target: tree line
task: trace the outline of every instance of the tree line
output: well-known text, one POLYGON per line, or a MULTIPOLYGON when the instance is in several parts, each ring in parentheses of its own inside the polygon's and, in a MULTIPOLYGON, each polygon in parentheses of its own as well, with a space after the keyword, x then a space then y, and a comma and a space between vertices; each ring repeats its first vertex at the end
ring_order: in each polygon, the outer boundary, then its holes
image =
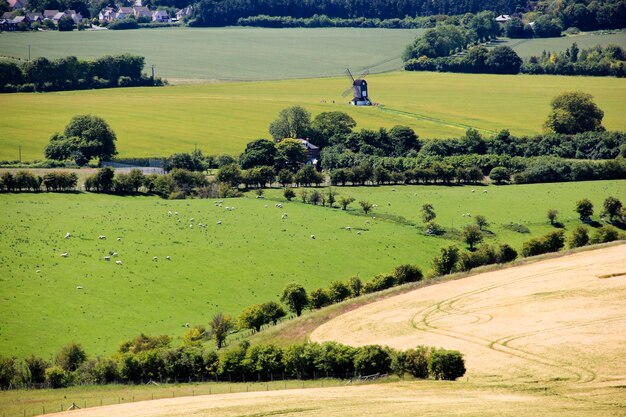
POLYGON ((103 56, 92 61, 88 60, 80 60, 73 56, 66 57, 50 60, 44 57, 39 57, 29 61, 21 61, 6 59, 0 60, 0 92, 11 93, 11 92, 58 91, 100 88, 164 85, 165 81, 159 78, 154 79, 142 73, 145 63, 144 57, 126 54, 111 56, 103 56))
POLYGON ((560 52, 549 52, 543 51, 542 56, 531 56, 521 67, 519 72, 530 74, 576 75, 597 76, 609 76, 622 77, 626 76, 626 52, 622 47, 615 45, 608 45, 605 47, 598 45, 594 47, 585 49, 580 49, 576 43, 573 43, 570 48, 560 52))
POLYGON ((458 15, 489 10, 500 13, 513 13, 516 9, 517 1, 507 0, 488 0, 480 2, 465 0, 451 2, 443 0, 381 0, 372 2, 360 0, 269 0, 261 2, 251 2, 243 0, 201 0, 194 7, 194 14, 190 23, 191 26, 222 26, 235 25, 240 18, 263 15, 276 16, 289 16, 295 18, 308 18, 314 15, 325 15, 331 18, 377 18, 382 19, 403 18, 407 16, 458 15))
POLYGON ((171 347, 171 337, 164 335, 152 337, 143 334, 123 343, 113 356, 89 358, 82 346, 73 342, 61 348, 52 361, 32 355, 24 359, 0 356, 0 388, 61 388, 73 385, 122 383, 137 384, 152 381, 169 382, 216 381, 241 382, 281 379, 352 378, 377 374, 382 375, 393 373, 403 377, 407 374, 419 379, 454 380, 466 373, 463 355, 458 351, 422 346, 402 351, 379 345, 353 347, 333 342, 295 344, 284 348, 273 344, 250 345, 247 340, 227 350, 217 352, 211 349, 206 349, 199 343, 185 343, 180 347, 171 347))

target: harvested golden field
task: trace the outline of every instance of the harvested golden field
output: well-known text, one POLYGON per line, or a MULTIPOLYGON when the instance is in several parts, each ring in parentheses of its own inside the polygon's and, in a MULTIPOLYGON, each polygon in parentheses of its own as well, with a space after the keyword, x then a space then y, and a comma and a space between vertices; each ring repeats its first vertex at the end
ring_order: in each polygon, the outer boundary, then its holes
POLYGON ((465 354, 468 374, 456 382, 417 381, 337 387, 226 394, 167 399, 94 408, 57 414, 83 417, 138 416, 359 416, 370 415, 393 416, 626 416, 626 339, 626 311, 623 307, 626 296, 626 245, 621 244, 477 275, 422 288, 362 307, 331 320, 314 331, 311 338, 318 341, 331 340, 357 345, 379 343, 401 348, 423 344, 459 349, 465 354))

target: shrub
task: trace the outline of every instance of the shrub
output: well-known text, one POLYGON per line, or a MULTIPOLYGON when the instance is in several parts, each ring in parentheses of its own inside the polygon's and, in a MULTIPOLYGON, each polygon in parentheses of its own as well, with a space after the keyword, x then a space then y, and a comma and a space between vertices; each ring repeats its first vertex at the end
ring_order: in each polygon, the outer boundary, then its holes
POLYGON ((72 384, 72 379, 71 374, 67 372, 62 368, 58 366, 52 366, 54 367, 47 368, 45 372, 46 377, 46 381, 51 388, 62 388, 67 387, 72 384))
POLYGON ((327 292, 323 288, 318 288, 310 293, 309 298, 309 304, 310 308, 315 309, 319 309, 326 306, 330 304, 330 298, 327 292))
POLYGON ((498 255, 496 251, 492 246, 488 245, 484 245, 474 252, 469 252, 463 253, 460 257, 459 266, 461 270, 466 271, 480 266, 494 264, 498 261, 498 255))
POLYGON ((362 290, 363 293, 370 293, 380 291, 385 289, 390 288, 397 284, 394 275, 382 274, 374 277, 372 281, 365 283, 362 290))
POLYGON ((350 297, 351 292, 347 285, 339 281, 336 281, 331 283, 327 291, 329 298, 332 303, 337 303, 342 301, 350 297))
POLYGON ((454 350, 436 349, 430 353, 428 366, 430 373, 436 380, 453 380, 464 375, 466 371, 463 355, 458 351, 454 350))
POLYGON ((511 262, 517 258, 518 254, 516 250, 509 245, 505 243, 500 245, 498 250, 497 257, 497 263, 506 263, 511 262))
POLYGON ((397 285, 399 285, 410 282, 415 282, 420 281, 423 277, 422 272, 419 267, 413 265, 405 264, 399 266, 395 268, 392 274, 395 279, 397 285))
POLYGON ((591 244, 604 243, 614 241, 620 238, 618 230, 610 226, 604 225, 596 230, 593 236, 591 237, 590 242, 591 244))
POLYGON ((563 230, 557 230, 549 233, 543 237, 531 239, 523 244, 522 253, 524 257, 534 256, 551 252, 556 252, 563 248, 565 239, 563 230))
POLYGON ((361 293, 363 286, 363 284, 361 280, 358 276, 352 276, 348 281, 348 286, 350 289, 351 293, 353 297, 358 297, 361 293))
POLYGON ((354 357, 354 367, 356 372, 361 375, 369 375, 377 373, 386 373, 390 372, 392 359, 388 349, 377 345, 368 345, 358 348, 354 357))
POLYGON ((579 226, 573 230, 571 235, 568 240, 568 244, 570 248, 575 248, 584 246, 589 243, 589 237, 588 233, 587 228, 583 226, 579 226))
POLYGON ((56 365, 60 366, 64 370, 70 372, 74 371, 86 360, 87 356, 85 351, 79 344, 72 342, 62 348, 56 356, 55 361, 56 365))
POLYGON ((416 378, 424 379, 428 378, 429 374, 428 364, 430 353, 430 349, 425 346, 419 346, 414 349, 410 349, 405 352, 405 367, 406 371, 416 378))
POLYGON ((450 246, 445 248, 441 248, 441 252, 439 256, 435 257, 432 262, 433 269, 436 275, 440 276, 449 274, 457 270, 457 264, 459 260, 459 249, 455 246, 450 246))
POLYGON ((284 189, 283 194, 285 198, 289 201, 291 201, 296 196, 295 193, 293 189, 289 187, 288 187, 284 189))

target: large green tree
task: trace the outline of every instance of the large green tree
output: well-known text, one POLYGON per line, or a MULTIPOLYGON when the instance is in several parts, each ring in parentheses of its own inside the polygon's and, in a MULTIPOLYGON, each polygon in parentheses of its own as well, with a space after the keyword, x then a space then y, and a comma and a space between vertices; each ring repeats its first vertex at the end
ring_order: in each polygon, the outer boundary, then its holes
POLYGON ((323 112, 316 116, 311 124, 311 142, 317 146, 322 147, 333 144, 340 144, 346 136, 351 133, 356 124, 355 120, 346 113, 337 111, 331 112, 323 112))
POLYGON ((264 139, 257 139, 247 144, 244 152, 240 155, 239 160, 240 164, 243 169, 259 166, 273 166, 274 164, 277 153, 276 144, 270 140, 264 139))
POLYGON ((281 110, 277 118, 269 125, 269 132, 275 140, 279 141, 286 138, 307 138, 311 123, 311 115, 307 110, 300 106, 293 106, 285 109, 281 110))
POLYGON ((63 160, 73 158, 78 165, 84 165, 94 158, 98 158, 101 161, 108 159, 117 154, 116 145, 116 136, 114 132, 105 120, 99 117, 90 115, 80 115, 72 118, 70 122, 66 127, 63 135, 58 134, 54 134, 45 150, 46 157, 50 159, 63 160))
POLYGON ((605 130, 601 123, 605 113, 594 103, 592 95, 578 91, 564 93, 554 98, 551 103, 552 111, 545 122, 544 126, 547 130, 564 134, 573 134, 591 131, 601 131, 605 130))
POLYGON ((223 345, 225 341, 229 331, 234 327, 234 323, 231 317, 220 312, 214 315, 209 323, 211 330, 211 334, 215 341, 217 349, 220 349, 223 345))

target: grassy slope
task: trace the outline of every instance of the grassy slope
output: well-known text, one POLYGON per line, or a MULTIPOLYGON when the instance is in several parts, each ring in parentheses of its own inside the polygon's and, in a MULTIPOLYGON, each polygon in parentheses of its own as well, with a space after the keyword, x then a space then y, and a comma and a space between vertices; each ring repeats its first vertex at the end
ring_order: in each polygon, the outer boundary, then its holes
POLYGON ((600 108, 605 111, 604 125, 609 129, 625 129, 623 102, 626 95, 626 80, 613 78, 546 76, 505 76, 493 75, 396 72, 369 76, 371 96, 385 107, 357 108, 347 105, 340 94, 347 87, 345 78, 195 85, 145 89, 116 89, 51 93, 0 94, 0 107, 12 109, 0 115, 0 159, 18 159, 18 145, 22 145, 22 158, 28 160, 42 158, 44 148, 53 132, 62 130, 73 115, 88 113, 106 118, 117 134, 120 156, 166 156, 174 152, 189 151, 196 145, 207 153, 240 153, 249 141, 261 137, 268 137, 267 127, 282 108, 301 104, 315 115, 321 112, 339 110, 347 112, 356 119, 359 128, 391 127, 400 124, 411 126, 422 137, 449 137, 462 135, 469 126, 480 129, 484 134, 506 128, 517 134, 532 134, 539 133, 550 109, 549 102, 555 95, 568 90, 581 90, 592 94, 600 108))
POLYGON ((280 209, 273 207, 278 191, 270 191, 266 201, 249 198, 227 200, 224 204, 238 207, 233 211, 226 211, 207 200, 165 201, 154 198, 127 198, 93 195, 0 195, 4 215, 0 223, 0 274, 2 285, 0 352, 6 354, 52 353, 71 339, 83 343, 90 354, 111 353, 121 341, 139 333, 181 335, 184 323, 205 323, 214 312, 221 311, 237 314, 242 307, 276 298, 285 283, 294 280, 311 289, 357 274, 366 279, 402 263, 411 262, 426 268, 439 247, 451 243, 443 239, 420 236, 413 225, 386 219, 391 214, 403 216, 415 223, 419 207, 425 202, 433 202, 442 225, 462 227, 462 212, 482 213, 495 224, 489 228, 496 233, 489 243, 507 242, 519 247, 524 240, 550 230, 544 219, 546 208, 553 207, 559 209, 568 230, 578 224, 571 210, 575 200, 588 196, 598 208, 609 194, 625 200, 624 181, 498 187, 490 187, 487 194, 470 192, 471 187, 429 187, 423 186, 391 187, 338 189, 339 193, 368 199, 379 204, 377 218, 366 225, 364 217, 355 212, 344 212, 293 202, 280 209), (522 221, 530 227, 532 235, 520 235, 502 229, 501 222, 522 221), (117 251, 125 264, 120 266, 101 260, 110 251, 117 251), (190 217, 208 224, 206 229, 188 228, 190 217), (181 223, 167 216, 167 210, 179 211, 181 223), (68 230, 75 236, 71 240, 62 238, 68 230), (283 211, 289 214, 287 222, 279 219, 283 211), (59 256, 66 250, 71 254, 67 260, 59 256), (108 240, 97 240, 98 235, 108 235, 108 240), (173 257, 171 263, 164 260, 166 255, 173 257), (159 256, 159 262, 152 262, 152 256, 159 256))
POLYGON ((401 68, 402 64, 400 56, 406 45, 424 30, 354 29, 347 28, 315 29, 210 28, 167 28, 169 29, 57 33, 38 33, 3 34, 0 38, 0 54, 26 59, 31 44, 31 57, 43 56, 53 58, 70 55, 90 59, 109 54, 130 53, 146 57, 146 65, 155 64, 157 75, 174 80, 267 80, 332 76, 343 75, 344 68, 349 67, 355 69, 370 67, 373 73, 401 68))

